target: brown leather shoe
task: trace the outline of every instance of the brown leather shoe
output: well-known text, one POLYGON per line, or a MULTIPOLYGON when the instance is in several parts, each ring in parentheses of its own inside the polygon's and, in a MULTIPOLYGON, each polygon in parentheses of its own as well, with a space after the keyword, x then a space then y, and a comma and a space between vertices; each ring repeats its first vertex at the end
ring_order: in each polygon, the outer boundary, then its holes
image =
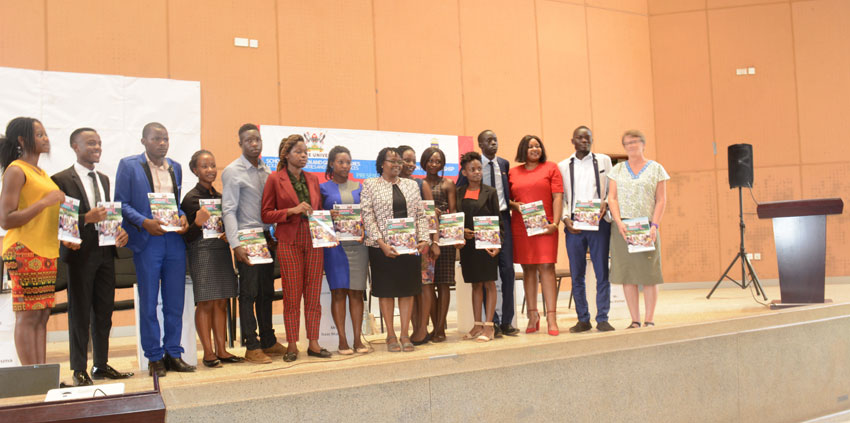
POLYGON ((287 352, 286 348, 281 344, 276 342, 272 347, 261 349, 265 354, 269 356, 283 356, 287 352))
POLYGON ((257 364, 268 364, 272 363, 272 359, 267 355, 260 348, 255 350, 247 350, 245 354, 245 360, 252 363, 257 364))

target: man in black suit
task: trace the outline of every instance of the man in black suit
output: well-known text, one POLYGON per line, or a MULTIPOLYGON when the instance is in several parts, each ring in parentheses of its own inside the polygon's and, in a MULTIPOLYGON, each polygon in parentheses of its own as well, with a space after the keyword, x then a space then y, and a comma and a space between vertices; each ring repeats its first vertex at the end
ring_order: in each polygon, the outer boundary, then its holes
MULTIPOLYGON (((106 208, 96 206, 100 201, 110 201, 109 177, 95 170, 95 163, 99 162, 102 150, 100 137, 93 128, 79 128, 70 135, 70 144, 77 157, 77 162, 69 168, 52 176, 53 180, 66 195, 80 200, 79 211, 82 243, 75 247, 64 242, 59 255, 67 265, 69 278, 68 295, 70 361, 75 386, 92 385, 92 380, 86 371, 89 327, 91 331, 93 358, 92 376, 96 379, 121 379, 130 377, 134 374, 118 372, 107 364, 109 340, 114 306, 115 284, 115 264, 116 248, 112 246, 99 246, 98 232, 94 224, 106 218, 106 208)), ((127 233, 119 227, 119 233, 116 239, 116 247, 126 245, 128 238, 127 233)))
MULTIPOLYGON (((496 310, 494 320, 497 338, 503 334, 515 337, 520 331, 512 325, 515 312, 514 292, 515 276, 513 258, 511 223, 511 215, 508 206, 511 197, 508 183, 509 163, 506 159, 496 156, 498 149, 498 140, 496 134, 491 130, 484 130, 478 136, 478 144, 482 154, 482 170, 483 176, 482 183, 497 189, 500 209, 500 219, 503 224, 504 237, 499 255, 499 274, 501 278, 502 310, 496 310)), ((466 178, 460 175, 457 184, 459 186, 467 183, 466 178)))

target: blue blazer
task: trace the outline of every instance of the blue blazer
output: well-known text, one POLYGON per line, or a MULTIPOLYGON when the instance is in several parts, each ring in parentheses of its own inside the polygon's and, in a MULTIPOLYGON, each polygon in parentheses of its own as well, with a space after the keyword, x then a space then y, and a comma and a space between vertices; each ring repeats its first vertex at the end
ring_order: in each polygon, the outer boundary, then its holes
MULTIPOLYGON (((508 181, 508 176, 510 168, 510 164, 507 160, 497 156, 495 159, 500 169, 503 188, 503 192, 506 202, 510 201, 511 197, 510 193, 510 189, 508 181)), ((463 185, 468 185, 468 182, 465 177, 461 173, 458 177, 456 185, 458 186, 463 185)), ((483 184, 489 186, 489 181, 482 181, 483 184)))
MULTIPOLYGON (((135 253, 140 253, 146 246, 150 235, 142 226, 144 220, 153 218, 147 194, 153 191, 153 182, 151 172, 144 152, 140 155, 125 157, 119 163, 116 175, 115 194, 115 200, 122 203, 123 227, 129 236, 127 247, 135 253)), ((180 164, 170 159, 166 158, 172 178, 175 199, 179 204, 182 179, 182 169, 180 164)), ((184 212, 178 207, 178 215, 183 216, 184 212)))

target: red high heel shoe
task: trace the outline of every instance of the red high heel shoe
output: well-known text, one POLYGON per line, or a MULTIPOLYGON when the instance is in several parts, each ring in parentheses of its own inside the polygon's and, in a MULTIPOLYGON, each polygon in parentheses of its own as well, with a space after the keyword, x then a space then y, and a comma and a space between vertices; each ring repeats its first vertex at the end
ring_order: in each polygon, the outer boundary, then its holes
POLYGON ((539 314, 536 309, 530 309, 528 310, 529 320, 529 325, 526 330, 526 334, 529 334, 534 333, 539 331, 539 322, 540 324, 539 314), (537 318, 536 322, 534 326, 531 326, 530 321, 531 316, 531 312, 534 312, 537 318))
MULTIPOLYGON (((547 311, 546 316, 547 314, 547 326, 552 327, 549 323, 548 316, 550 314, 555 314, 555 324, 557 327, 557 316, 556 311, 547 311)), ((559 334, 559 330, 556 326, 556 329, 548 329, 548 334, 551 336, 558 336, 559 334)))

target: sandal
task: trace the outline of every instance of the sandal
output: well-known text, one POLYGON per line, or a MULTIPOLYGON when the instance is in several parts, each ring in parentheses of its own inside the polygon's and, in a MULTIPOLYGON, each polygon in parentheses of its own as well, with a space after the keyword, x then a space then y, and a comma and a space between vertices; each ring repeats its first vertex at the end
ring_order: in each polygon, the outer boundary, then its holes
POLYGON ((414 345, 411 342, 409 337, 403 337, 401 338, 402 342, 402 351, 407 352, 413 352, 415 349, 414 345), (407 339, 407 341, 403 340, 407 339))
MULTIPOLYGON (((474 322, 474 326, 472 330, 467 334, 463 336, 462 340, 475 340, 483 333, 483 329, 478 331, 474 330, 480 326, 482 326, 486 324, 482 322, 474 322)), ((489 322, 490 324, 492 326, 492 322, 489 322)))
POLYGON ((350 348, 345 348, 347 349, 339 349, 338 352, 339 355, 345 355, 345 356, 354 354, 354 350, 350 348))
MULTIPOLYGON (((478 342, 488 342, 492 339, 490 337, 486 335, 482 332, 479 336, 476 337, 475 341, 478 342)), ((484 328, 489 327, 494 327, 494 323, 492 322, 487 322, 483 323, 484 328)))
POLYGON ((387 344, 387 348, 388 352, 401 352, 402 348, 398 341, 397 337, 388 337, 386 341, 387 344))
POLYGON ((644 322, 644 327, 655 326, 654 322, 644 322))
POLYGON ((625 329, 640 328, 641 326, 640 322, 634 321, 630 322, 632 323, 625 329))
POLYGON ((355 347, 355 352, 359 354, 365 354, 371 352, 370 348, 365 346, 361 346, 363 347, 355 347))

